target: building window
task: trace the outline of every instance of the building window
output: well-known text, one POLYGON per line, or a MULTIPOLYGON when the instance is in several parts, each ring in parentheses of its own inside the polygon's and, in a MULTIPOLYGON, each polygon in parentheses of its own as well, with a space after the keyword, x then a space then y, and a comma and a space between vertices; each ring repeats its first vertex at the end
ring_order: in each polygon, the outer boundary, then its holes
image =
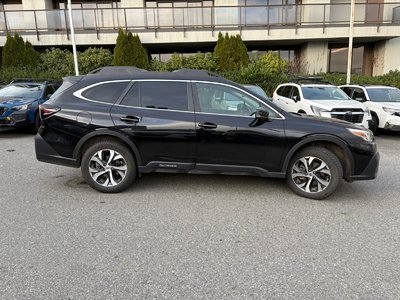
MULTIPOLYGON (((348 47, 342 48, 330 48, 329 65, 329 72, 347 73, 347 68, 348 47)), ((364 50, 364 46, 353 48, 353 55, 351 72, 354 74, 363 74, 363 64, 364 50)))
MULTIPOLYGON (((72 8, 75 9, 88 9, 93 8, 91 9, 112 8, 116 8, 120 7, 120 0, 113 0, 115 1, 106 0, 102 1, 102 0, 89 1, 91 0, 83 1, 76 1, 72 0, 72 8)), ((54 7, 61 9, 67 9, 68 5, 67 4, 68 2, 64 0, 60 0, 62 1, 54 1, 54 7)))

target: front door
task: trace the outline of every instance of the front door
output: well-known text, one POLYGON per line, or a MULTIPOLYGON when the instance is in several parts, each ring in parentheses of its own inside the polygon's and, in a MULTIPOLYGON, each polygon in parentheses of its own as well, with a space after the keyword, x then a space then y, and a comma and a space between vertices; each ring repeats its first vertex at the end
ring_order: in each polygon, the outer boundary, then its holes
POLYGON ((244 167, 259 168, 271 172, 277 172, 281 170, 282 149, 285 137, 283 117, 273 109, 253 96, 238 88, 226 84, 199 82, 192 82, 195 97, 196 116, 197 150, 196 168, 209 167, 214 170, 218 166, 226 166, 244 167), (272 121, 254 126, 254 117, 250 115, 260 106, 269 112, 272 121))

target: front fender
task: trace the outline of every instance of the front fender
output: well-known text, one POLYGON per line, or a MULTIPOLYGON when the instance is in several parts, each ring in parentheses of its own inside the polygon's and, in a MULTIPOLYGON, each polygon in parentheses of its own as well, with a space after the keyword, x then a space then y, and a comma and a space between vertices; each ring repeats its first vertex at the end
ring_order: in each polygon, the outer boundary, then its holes
POLYGON ((349 161, 349 169, 345 176, 349 177, 353 172, 354 168, 354 161, 352 153, 350 149, 350 145, 343 140, 336 136, 327 134, 315 134, 308 136, 304 137, 303 139, 293 146, 286 156, 282 168, 282 172, 286 173, 289 164, 293 156, 299 149, 308 144, 319 142, 330 142, 335 144, 341 148, 344 152, 349 161))

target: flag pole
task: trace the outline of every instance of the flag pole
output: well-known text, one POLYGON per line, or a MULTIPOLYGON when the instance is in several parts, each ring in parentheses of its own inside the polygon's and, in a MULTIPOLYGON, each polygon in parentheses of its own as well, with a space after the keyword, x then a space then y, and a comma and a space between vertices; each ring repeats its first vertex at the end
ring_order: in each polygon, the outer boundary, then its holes
POLYGON ((351 0, 351 8, 350 17, 349 36, 348 56, 347 70, 347 74, 346 83, 350 85, 351 77, 352 57, 353 55, 353 40, 354 28, 355 8, 355 0, 351 0))
POLYGON ((72 14, 72 9, 71 0, 68 0, 69 19, 71 32, 71 36, 73 52, 74 63, 75 71, 76 76, 79 76, 79 71, 77 55, 76 44, 75 39, 75 35, 73 23, 72 14))

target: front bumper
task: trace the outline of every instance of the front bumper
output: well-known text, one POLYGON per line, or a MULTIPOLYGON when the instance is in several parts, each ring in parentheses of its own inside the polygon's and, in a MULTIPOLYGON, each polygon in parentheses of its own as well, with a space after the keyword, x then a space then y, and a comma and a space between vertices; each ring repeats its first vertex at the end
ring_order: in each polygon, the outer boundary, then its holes
POLYGON ((79 163, 76 159, 68 158, 62 156, 53 149, 38 133, 35 137, 35 148, 36 156, 37 160, 44 162, 60 165, 78 168, 79 167, 79 163))
POLYGON ((380 155, 378 151, 372 158, 364 170, 363 170, 361 174, 350 176, 350 181, 363 180, 367 180, 376 179, 379 168, 380 155))
POLYGON ((32 122, 29 120, 28 115, 26 111, 17 111, 5 116, 0 116, 0 127, 24 127, 32 125, 32 122))
POLYGON ((400 117, 396 116, 392 116, 388 118, 387 118, 386 122, 383 128, 387 130, 396 131, 400 131, 400 117))

